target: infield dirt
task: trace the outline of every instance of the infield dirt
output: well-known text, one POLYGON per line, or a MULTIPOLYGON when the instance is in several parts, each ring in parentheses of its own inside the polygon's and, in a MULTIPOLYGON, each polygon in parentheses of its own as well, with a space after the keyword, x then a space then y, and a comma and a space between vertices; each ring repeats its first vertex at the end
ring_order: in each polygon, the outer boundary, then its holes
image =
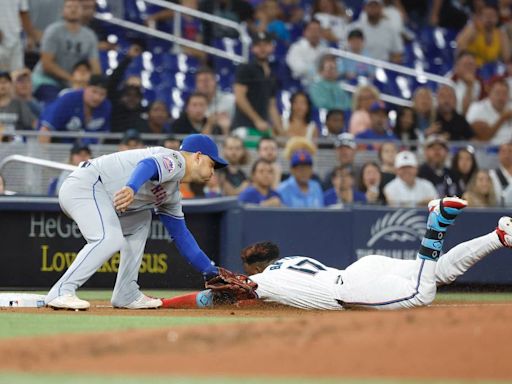
MULTIPOLYGON (((330 312, 309 312, 290 309, 262 307, 243 309, 129 311, 129 315, 174 316, 230 316, 242 318, 257 318, 253 321, 233 324, 177 327, 153 330, 138 330, 9 339, 0 342, 0 370, 31 372, 62 372, 208 375, 318 377, 450 379, 512 379, 512 304, 461 304, 441 305, 413 310, 388 312, 350 311, 330 312)), ((110 316, 127 315, 127 311, 93 307, 89 314, 110 316)), ((54 313, 48 309, 31 310, 40 314, 54 313)))

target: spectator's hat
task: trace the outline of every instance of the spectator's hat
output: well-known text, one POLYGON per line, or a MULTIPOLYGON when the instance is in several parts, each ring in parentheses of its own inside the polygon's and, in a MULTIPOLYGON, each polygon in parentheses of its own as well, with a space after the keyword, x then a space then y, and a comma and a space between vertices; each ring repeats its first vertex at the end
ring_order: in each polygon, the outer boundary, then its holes
POLYGON ((29 77, 31 76, 31 72, 30 69, 26 68, 20 68, 22 69, 18 69, 11 72, 11 77, 13 81, 17 81, 19 79, 24 76, 28 76, 29 77))
POLYGON ((382 101, 378 100, 378 101, 373 102, 368 110, 372 113, 374 112, 385 111, 387 110, 385 103, 382 101))
POLYGON ((354 37, 363 39, 364 37, 364 35, 361 29, 357 28, 355 28, 349 31, 347 39, 355 38, 354 37))
POLYGON ((80 154, 80 153, 84 151, 87 152, 90 156, 92 153, 92 152, 89 146, 80 142, 76 142, 72 147, 70 151, 70 155, 80 154))
POLYGON ((183 141, 181 145, 180 150, 192 153, 200 152, 202 154, 206 155, 212 159, 215 163, 214 169, 218 169, 223 168, 227 166, 228 162, 219 156, 218 148, 216 144, 209 136, 202 134, 191 134, 186 137, 183 141))
POLYGON ((381 5, 385 4, 383 2, 383 0, 365 0, 364 3, 365 4, 376 3, 381 5))
POLYGON ((108 88, 108 79, 107 77, 103 75, 99 75, 95 74, 96 75, 92 75, 89 81, 89 86, 93 86, 100 87, 106 89, 108 88))
POLYGON ((133 129, 128 129, 124 134, 121 141, 122 144, 126 144, 130 141, 133 140, 139 141, 137 142, 142 142, 141 136, 140 132, 136 129, 131 128, 133 129))
POLYGON ((272 35, 267 32, 263 31, 262 32, 258 32, 252 35, 252 44, 256 44, 262 42, 267 42, 269 43, 273 41, 273 39, 272 35))
POLYGON ((0 71, 0 78, 2 78, 7 79, 10 83, 12 80, 10 73, 6 71, 0 71))
POLYGON ((403 151, 401 152, 400 152, 396 155, 394 165, 396 169, 397 169, 408 166, 415 167, 419 166, 418 165, 416 157, 413 152, 407 151, 403 151))
POLYGON ((428 136, 425 142, 425 148, 428 148, 436 144, 439 144, 443 146, 447 149, 449 149, 447 140, 441 135, 435 134, 428 136))
POLYGON ((290 165, 292 168, 301 165, 313 165, 313 159, 311 155, 308 151, 302 149, 294 152, 291 157, 291 161, 290 165))
POLYGON ((336 139, 335 144, 336 148, 343 147, 343 146, 348 147, 354 149, 356 148, 356 144, 355 139, 353 134, 345 132, 338 135, 336 139))

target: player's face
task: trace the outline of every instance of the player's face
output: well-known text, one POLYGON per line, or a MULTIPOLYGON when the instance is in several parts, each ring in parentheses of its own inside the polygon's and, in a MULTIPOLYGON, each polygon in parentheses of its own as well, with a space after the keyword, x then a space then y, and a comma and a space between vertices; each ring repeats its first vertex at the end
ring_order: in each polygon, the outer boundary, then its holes
POLYGON ((215 163, 211 158, 205 155, 199 154, 195 159, 195 170, 193 178, 195 179, 191 181, 197 182, 204 183, 210 180, 214 173, 214 167, 215 163))
POLYGON ((273 167, 269 164, 263 163, 259 163, 255 170, 252 178, 254 184, 263 188, 268 188, 272 185, 274 178, 274 172, 273 167))
POLYGON ((271 162, 275 162, 277 160, 278 150, 277 144, 274 141, 270 140, 265 140, 260 143, 259 147, 258 152, 259 157, 266 160, 271 162))
POLYGON ((85 104, 91 108, 97 108, 105 99, 107 95, 106 89, 96 86, 87 86, 84 91, 84 100, 85 104))

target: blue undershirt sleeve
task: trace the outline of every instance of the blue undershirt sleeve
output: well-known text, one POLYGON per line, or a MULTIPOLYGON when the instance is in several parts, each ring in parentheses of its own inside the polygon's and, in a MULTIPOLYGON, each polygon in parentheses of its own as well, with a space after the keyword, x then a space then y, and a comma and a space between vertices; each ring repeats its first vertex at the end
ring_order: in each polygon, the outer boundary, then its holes
POLYGON ((173 239, 176 246, 181 255, 185 257, 192 266, 203 274, 206 279, 218 275, 218 269, 208 257, 200 248, 193 236, 187 227, 184 218, 175 218, 164 214, 160 214, 159 217, 162 222, 173 239))
POLYGON ((156 161, 150 158, 147 158, 140 161, 132 173, 126 185, 130 187, 136 194, 142 185, 149 180, 158 180, 159 176, 156 161))

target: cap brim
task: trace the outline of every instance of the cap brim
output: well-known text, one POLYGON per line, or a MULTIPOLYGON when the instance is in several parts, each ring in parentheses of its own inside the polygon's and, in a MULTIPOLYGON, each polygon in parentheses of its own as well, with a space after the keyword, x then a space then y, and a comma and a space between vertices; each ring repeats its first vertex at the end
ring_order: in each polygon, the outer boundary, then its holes
POLYGON ((225 167, 228 166, 229 163, 225 160, 220 157, 214 158, 216 157, 208 156, 215 162, 214 169, 220 169, 225 167))

